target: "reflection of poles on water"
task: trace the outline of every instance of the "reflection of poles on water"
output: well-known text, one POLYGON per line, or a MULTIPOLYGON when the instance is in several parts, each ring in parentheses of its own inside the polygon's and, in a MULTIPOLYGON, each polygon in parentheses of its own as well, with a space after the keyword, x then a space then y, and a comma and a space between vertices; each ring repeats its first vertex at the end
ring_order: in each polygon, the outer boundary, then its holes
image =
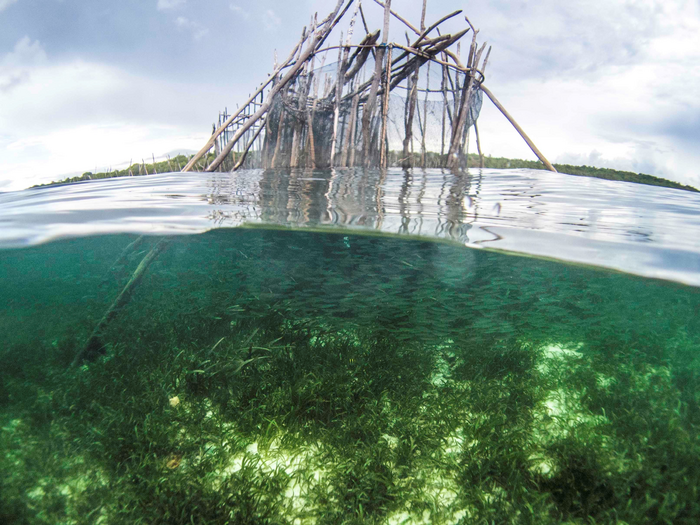
MULTIPOLYGON (((123 289, 102 317, 83 348, 78 353, 72 362, 72 366, 76 366, 86 360, 93 360, 100 354, 104 352, 104 344, 101 337, 108 324, 116 318, 120 311, 130 300, 135 289, 141 281, 146 271, 150 265, 164 249, 168 246, 169 242, 162 239, 156 243, 142 260, 123 289)), ((137 244, 135 240, 130 246, 137 244)))

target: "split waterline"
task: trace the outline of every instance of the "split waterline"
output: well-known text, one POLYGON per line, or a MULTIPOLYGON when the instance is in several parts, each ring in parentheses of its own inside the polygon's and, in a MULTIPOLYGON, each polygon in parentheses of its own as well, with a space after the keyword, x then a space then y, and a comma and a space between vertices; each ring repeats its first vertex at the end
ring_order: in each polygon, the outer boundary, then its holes
POLYGON ((458 176, 436 172, 273 172, 145 177, 1 195, 0 278, 0 523, 518 523, 655 522, 696 523, 700 515, 700 471, 691 467, 700 460, 700 292, 697 265, 697 199, 693 194, 621 183, 544 178, 536 172, 493 172, 458 176), (519 247, 517 255, 468 247, 490 243, 519 247), (100 343, 75 363, 93 334, 100 343), (586 224, 569 224, 578 213, 586 224))

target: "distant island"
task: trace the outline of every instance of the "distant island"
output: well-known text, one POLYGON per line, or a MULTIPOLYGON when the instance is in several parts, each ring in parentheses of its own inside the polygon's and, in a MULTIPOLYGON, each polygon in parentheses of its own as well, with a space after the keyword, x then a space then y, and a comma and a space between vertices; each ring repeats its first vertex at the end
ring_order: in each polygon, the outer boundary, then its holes
MULTIPOLYGON (((615 180, 678 189, 695 192, 699 192, 700 190, 688 185, 684 185, 670 180, 641 173, 637 173, 606 168, 599 168, 587 166, 579 166, 555 163, 554 166, 560 173, 611 180, 615 180)), ((541 162, 537 161, 484 156, 484 168, 509 169, 521 168, 538 169, 545 169, 541 162)), ((479 156, 469 154, 469 167, 479 167, 479 156)))
MULTIPOLYGON (((577 166, 565 164, 554 164, 555 168, 561 173, 580 176, 629 182, 648 185, 665 187, 695 192, 700 191, 692 186, 682 184, 666 179, 645 174, 611 169, 586 166, 577 166)), ((36 188, 91 180, 179 171, 189 160, 192 156, 180 155, 162 162, 134 164, 124 169, 98 173, 86 172, 81 175, 49 183, 32 186, 32 188, 36 188)), ((543 164, 539 161, 483 156, 484 168, 503 169, 516 169, 520 168, 537 169, 544 169, 543 164)), ((469 168, 479 168, 481 159, 475 154, 469 154, 469 168)))

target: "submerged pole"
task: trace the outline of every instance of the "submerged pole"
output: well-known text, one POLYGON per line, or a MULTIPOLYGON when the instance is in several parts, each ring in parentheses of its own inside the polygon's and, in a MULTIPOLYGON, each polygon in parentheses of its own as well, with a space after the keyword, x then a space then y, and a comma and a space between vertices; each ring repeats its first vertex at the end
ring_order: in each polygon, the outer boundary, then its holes
POLYGON ((75 367, 84 360, 92 360, 103 351, 104 345, 101 340, 101 335, 106 326, 117 316, 119 312, 129 301, 135 288, 140 282, 146 270, 155 259, 166 247, 168 242, 160 240, 149 252, 142 260, 121 292, 100 320, 90 337, 84 346, 74 359, 71 366, 75 367))

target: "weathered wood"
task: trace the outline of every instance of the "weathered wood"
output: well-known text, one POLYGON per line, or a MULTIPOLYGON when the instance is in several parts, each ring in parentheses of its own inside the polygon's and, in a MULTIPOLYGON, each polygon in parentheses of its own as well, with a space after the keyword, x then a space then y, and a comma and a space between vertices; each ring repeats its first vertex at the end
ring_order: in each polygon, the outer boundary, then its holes
MULTIPOLYGON (((356 74, 361 70, 369 56, 370 51, 374 49, 373 47, 358 47, 357 51, 353 56, 348 65, 349 70, 347 72, 345 78, 345 83, 348 83, 353 80, 356 74), (357 57, 357 62, 351 67, 350 65, 355 57, 357 57)), ((360 45, 361 46, 374 46, 376 43, 380 35, 380 31, 378 30, 373 33, 367 35, 360 45)))
POLYGON ((249 151, 264 128, 264 123, 259 125, 257 130, 247 144, 239 160, 233 168, 233 171, 235 171, 242 167, 245 161, 249 151))
POLYGON ((375 69, 370 91, 363 112, 363 144, 364 156, 363 161, 366 168, 370 167, 371 160, 370 155, 370 125, 376 103, 376 98, 378 93, 382 70, 382 65, 387 42, 390 23, 390 14, 391 0, 386 0, 384 12, 384 22, 382 34, 382 46, 376 51, 375 69))
POLYGON ((413 136, 413 123, 417 98, 417 90, 419 75, 420 62, 416 62, 414 74, 409 78, 409 89, 407 95, 405 106, 405 112, 404 116, 405 130, 403 145, 402 165, 405 169, 413 166, 413 155, 409 148, 411 144, 413 136))
MULTIPOLYGON (((272 75, 262 84, 246 102, 220 126, 207 142, 200 150, 186 165, 182 171, 185 172, 191 170, 198 160, 210 150, 216 139, 239 115, 248 105, 254 101, 259 94, 263 92, 266 87, 275 80, 282 70, 292 62, 297 53, 297 50, 301 48, 308 37, 306 33, 306 27, 302 32, 302 37, 286 60, 280 65, 275 68, 272 75)), ((221 155, 219 153, 217 160, 221 155)))
MULTIPOLYGON (((315 141, 313 125, 315 119, 316 109, 318 101, 318 91, 320 82, 320 78, 316 77, 314 80, 314 99, 308 119, 308 134, 309 152, 307 164, 308 168, 316 169, 316 164, 315 141)), ((326 58, 325 54, 322 59, 320 69, 323 69, 326 58)))
POLYGON ((380 139, 380 168, 386 169, 388 161, 386 147, 387 124, 388 110, 390 99, 391 70, 392 54, 393 47, 389 44, 387 56, 387 64, 385 69, 386 73, 385 90, 382 111, 382 125, 380 139))
POLYGON ((353 97, 352 102, 351 112, 350 129, 348 133, 348 139, 344 148, 346 151, 344 155, 349 151, 349 156, 347 163, 343 159, 343 165, 347 165, 349 167, 354 167, 355 150, 355 139, 357 123, 357 116, 359 109, 359 103, 360 97, 359 93, 353 97))
MULTIPOLYGON (((391 15, 392 15, 404 24, 414 32, 417 34, 420 34, 420 31, 417 29, 409 22, 404 18, 394 11, 390 10, 391 15)), ((385 3, 380 0, 374 0, 377 4, 384 8, 386 7, 385 3)))
POLYGON ((448 153, 448 168, 456 169, 459 164, 458 154, 461 150, 462 138, 465 125, 467 121, 467 117, 469 110, 470 95, 473 82, 473 77, 468 75, 463 87, 460 102, 460 107, 453 122, 453 126, 450 147, 448 153))
MULTIPOLYGON (((366 34, 369 35, 370 31, 366 20, 362 6, 360 1, 359 6, 359 11, 363 25, 366 34)), ((376 60, 376 53, 374 47, 372 47, 371 50, 372 55, 375 60, 376 60)), ((377 33, 379 33, 379 30, 377 30, 377 33)))
POLYGON ((434 57, 442 51, 456 42, 470 30, 466 29, 452 36, 449 40, 443 41, 431 48, 422 52, 415 50, 415 56, 410 60, 406 64, 401 72, 395 75, 392 81, 392 89, 394 89, 397 84, 408 76, 417 62, 419 63, 419 67, 428 60, 433 60, 438 61, 434 57))
MULTIPOLYGON (((293 134, 292 146, 290 155, 290 167, 298 167, 300 151, 305 122, 302 120, 295 122, 293 134)), ((300 86, 301 95, 299 96, 297 108, 300 114, 304 114, 306 111, 307 100, 310 87, 309 76, 310 74, 305 67, 302 74, 303 82, 300 86)))
POLYGON ((558 172, 544 156, 520 126, 502 105, 488 88, 481 83, 480 88, 483 91, 506 118, 515 128, 531 149, 548 170, 555 172, 558 172))
POLYGON ((86 360, 93 360, 103 352, 105 345, 101 339, 103 331, 107 326, 118 314, 123 307, 130 301, 133 291, 141 281, 146 270, 155 259, 166 247, 168 242, 160 240, 148 253, 143 259, 132 275, 130 279, 117 297, 113 302, 100 320, 85 344, 75 357, 71 366, 75 367, 86 360))
POLYGON ((332 136, 330 160, 330 167, 335 166, 335 160, 337 144, 337 137, 339 118, 340 106, 345 79, 348 66, 348 60, 353 31, 360 4, 358 3, 358 7, 355 11, 352 17, 349 25, 346 44, 343 49, 343 35, 341 31, 340 42, 339 57, 336 84, 336 88, 334 110, 333 134, 332 136))
POLYGON ((426 91, 424 100, 423 117, 423 123, 421 133, 421 166, 424 170, 426 167, 426 157, 427 153, 426 148, 427 117, 427 110, 428 100, 430 85, 430 68, 431 62, 428 62, 427 70, 426 83, 426 91))
POLYGON ((480 164, 480 168, 483 169, 484 167, 484 157, 481 149, 479 132, 478 131, 477 123, 475 121, 474 125, 476 142, 477 150, 477 152, 479 156, 480 164))
POLYGON ((282 105, 279 121, 277 133, 276 143, 273 155, 270 164, 271 169, 277 168, 276 163, 281 148, 282 140, 282 136, 284 129, 284 122, 286 115, 286 111, 282 105))
MULTIPOLYGON (((331 25, 329 21, 322 25, 322 29, 316 32, 304 51, 301 54, 295 63, 271 90, 268 96, 268 100, 263 103, 253 116, 246 120, 221 152, 207 169, 207 171, 213 171, 226 157, 243 133, 249 129, 257 120, 267 113, 276 94, 292 80, 303 66, 306 61, 320 46, 338 21, 335 18, 342 5, 342 0, 339 1, 334 11, 326 20, 335 20, 331 25)), ((351 4, 353 0, 349 0, 346 10, 351 4)))
POLYGON ((458 10, 454 12, 445 16, 421 32, 417 39, 411 47, 416 47, 431 31, 446 21, 462 13, 462 10, 458 10))

